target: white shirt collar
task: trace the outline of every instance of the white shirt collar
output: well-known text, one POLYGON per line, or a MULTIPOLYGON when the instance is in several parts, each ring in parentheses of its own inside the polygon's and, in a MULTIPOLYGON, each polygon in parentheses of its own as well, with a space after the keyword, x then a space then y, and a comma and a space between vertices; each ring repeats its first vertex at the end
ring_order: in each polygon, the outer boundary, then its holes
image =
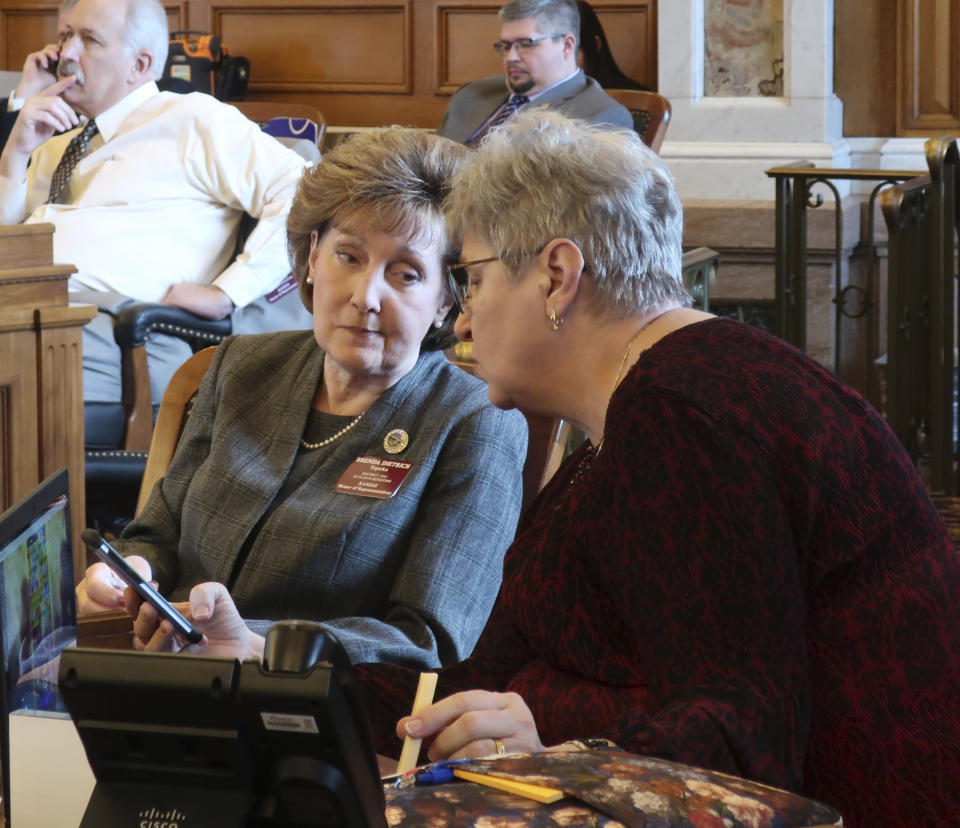
POLYGON ((546 88, 532 95, 528 96, 531 103, 555 88, 569 81, 578 75, 582 73, 582 69, 577 68, 572 73, 546 88))
POLYGON ((150 98, 159 93, 156 82, 150 81, 140 86, 107 110, 96 117, 97 129, 104 142, 108 141, 114 136, 125 119, 134 111, 150 98))

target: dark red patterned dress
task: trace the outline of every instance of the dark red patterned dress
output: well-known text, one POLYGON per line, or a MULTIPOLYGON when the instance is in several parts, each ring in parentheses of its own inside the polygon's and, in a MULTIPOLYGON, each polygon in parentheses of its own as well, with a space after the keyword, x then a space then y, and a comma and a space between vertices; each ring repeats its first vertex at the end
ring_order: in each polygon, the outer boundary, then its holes
MULTIPOLYGON (((848 827, 960 824, 960 560, 911 462, 878 413, 825 369, 790 346, 749 326, 716 318, 670 333, 642 356, 610 401, 602 450, 594 459, 584 447, 571 458, 526 513, 506 559, 502 592, 475 653, 467 662, 443 671, 438 696, 473 687, 517 691, 531 707, 544 745, 583 735, 608 737, 632 751, 737 774, 812 796, 840 808, 848 827)), ((409 711, 416 676, 395 668, 366 666, 359 671, 380 697, 372 706, 380 751, 396 754, 395 720, 409 711)))

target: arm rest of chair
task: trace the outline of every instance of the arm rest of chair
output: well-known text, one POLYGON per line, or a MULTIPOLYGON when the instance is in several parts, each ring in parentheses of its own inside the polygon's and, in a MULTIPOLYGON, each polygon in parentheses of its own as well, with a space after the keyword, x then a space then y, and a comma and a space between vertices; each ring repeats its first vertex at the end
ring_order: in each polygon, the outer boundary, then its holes
POLYGON ((118 312, 114 331, 117 344, 123 349, 136 347, 144 345, 150 333, 155 331, 192 341, 204 341, 210 344, 215 344, 231 333, 231 320, 227 318, 220 320, 207 320, 179 307, 155 303, 135 303, 118 312))
POLYGON ((121 349, 122 399, 127 423, 123 446, 125 450, 147 451, 149 447, 153 425, 149 372, 145 344, 152 331, 174 336, 189 342, 192 348, 218 343, 232 331, 232 319, 208 320, 177 307, 156 303, 134 303, 117 312, 114 330, 115 340, 121 349))

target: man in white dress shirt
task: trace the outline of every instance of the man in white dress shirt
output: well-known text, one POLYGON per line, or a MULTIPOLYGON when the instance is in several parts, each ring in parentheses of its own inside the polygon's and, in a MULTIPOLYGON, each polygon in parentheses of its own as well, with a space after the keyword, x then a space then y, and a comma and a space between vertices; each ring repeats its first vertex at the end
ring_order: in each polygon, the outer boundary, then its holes
MULTIPOLYGON (((229 106, 207 95, 159 92, 155 81, 163 72, 169 36, 166 13, 159 0, 80 0, 60 13, 59 80, 25 101, 0 159, 0 222, 53 222, 55 260, 76 265, 79 271, 70 281, 71 290, 87 289, 179 306, 209 319, 222 318, 275 289, 289 271, 285 248, 285 219, 304 161, 229 106), (55 172, 73 140, 90 120, 97 124, 85 147, 74 144, 69 155, 80 157, 69 176, 55 172), (232 260, 238 225, 245 211, 259 220, 236 261, 232 260)), ((114 401, 120 398, 119 353, 112 341, 112 318, 102 313, 84 330, 84 400, 114 401)), ((148 345, 155 402, 159 399, 170 373, 186 355, 164 336, 148 345)))

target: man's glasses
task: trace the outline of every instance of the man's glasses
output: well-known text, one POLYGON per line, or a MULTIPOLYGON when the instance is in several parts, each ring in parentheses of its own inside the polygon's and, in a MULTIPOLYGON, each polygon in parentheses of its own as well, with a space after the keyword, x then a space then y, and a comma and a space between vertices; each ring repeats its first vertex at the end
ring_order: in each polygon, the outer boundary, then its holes
POLYGON ((521 38, 514 40, 501 40, 494 43, 493 47, 497 54, 501 56, 508 54, 515 46, 517 51, 520 55, 530 52, 535 46, 544 41, 560 38, 566 36, 563 34, 554 34, 530 38, 521 38))
POLYGON ((463 313, 468 302, 468 282, 469 278, 467 269, 472 266, 497 261, 499 257, 491 257, 483 259, 449 265, 447 269, 447 275, 449 287, 454 298, 459 312, 463 313))

